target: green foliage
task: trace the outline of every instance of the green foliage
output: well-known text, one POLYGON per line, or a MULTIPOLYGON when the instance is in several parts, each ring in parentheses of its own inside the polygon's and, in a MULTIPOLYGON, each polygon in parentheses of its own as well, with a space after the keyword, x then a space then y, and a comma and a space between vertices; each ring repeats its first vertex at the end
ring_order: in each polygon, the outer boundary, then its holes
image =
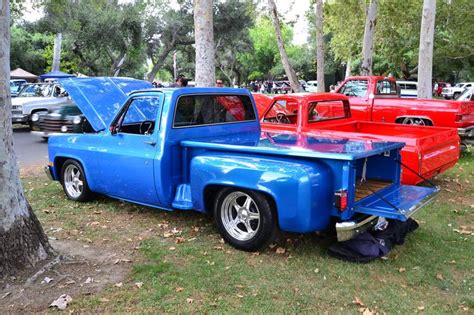
POLYGON ((11 41, 10 64, 11 69, 21 68, 27 71, 37 75, 44 73, 47 67, 47 63, 45 57, 46 52, 53 43, 54 41, 54 36, 46 33, 31 32, 25 27, 21 27, 13 26, 11 29, 11 41))
MULTIPOLYGON (((416 76, 417 70, 420 29, 422 10, 422 1, 390 0, 379 0, 375 40, 374 74, 386 74, 392 71, 397 77, 408 78, 416 76)), ((470 0, 460 0, 444 1, 437 1, 434 56, 433 65, 433 77, 443 81, 449 79, 454 81, 471 79, 474 74, 474 37, 470 34, 474 24, 474 3, 470 0)), ((336 0, 325 2, 325 32, 331 34, 332 38, 329 45, 334 54, 335 59, 339 61, 353 60, 356 72, 359 58, 360 60, 361 46, 364 30, 366 1, 354 0, 336 0)))
POLYGON ((141 26, 144 6, 141 1, 127 4, 120 4, 116 1, 102 0, 86 0, 82 1, 62 0, 45 0, 43 3, 45 11, 45 17, 38 24, 38 28, 54 33, 61 32, 65 41, 69 41, 71 51, 77 58, 77 67, 84 73, 90 75, 112 75, 120 70, 120 75, 127 75, 139 77, 144 72, 143 68, 144 52, 141 26))

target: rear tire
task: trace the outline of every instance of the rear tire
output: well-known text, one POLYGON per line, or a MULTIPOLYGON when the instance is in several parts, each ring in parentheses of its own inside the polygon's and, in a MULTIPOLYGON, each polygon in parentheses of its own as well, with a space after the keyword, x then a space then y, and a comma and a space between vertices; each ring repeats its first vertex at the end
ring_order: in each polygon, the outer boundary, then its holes
POLYGON ((64 191, 68 199, 75 201, 82 202, 87 201, 93 198, 93 194, 90 190, 86 179, 84 170, 80 163, 75 160, 69 159, 64 162, 64 163, 61 169, 61 182, 64 191))
POLYGON ((213 212, 216 224, 224 240, 236 248, 245 251, 255 251, 260 249, 274 240, 278 231, 277 218, 276 212, 273 205, 266 196, 261 193, 249 190, 237 188, 224 188, 218 192, 215 203, 213 212))
POLYGON ((453 94, 453 100, 455 100, 459 97, 461 93, 457 92, 453 94))

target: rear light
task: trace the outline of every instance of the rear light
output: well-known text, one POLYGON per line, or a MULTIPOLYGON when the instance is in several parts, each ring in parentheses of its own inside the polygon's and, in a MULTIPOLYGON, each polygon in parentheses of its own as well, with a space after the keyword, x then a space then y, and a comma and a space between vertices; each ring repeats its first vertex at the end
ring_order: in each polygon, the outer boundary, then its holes
POLYGON ((463 115, 461 114, 456 114, 455 117, 455 121, 462 121, 463 119, 463 115))
POLYGON ((347 190, 340 190, 335 192, 335 206, 338 210, 342 212, 346 210, 348 206, 348 197, 347 190))

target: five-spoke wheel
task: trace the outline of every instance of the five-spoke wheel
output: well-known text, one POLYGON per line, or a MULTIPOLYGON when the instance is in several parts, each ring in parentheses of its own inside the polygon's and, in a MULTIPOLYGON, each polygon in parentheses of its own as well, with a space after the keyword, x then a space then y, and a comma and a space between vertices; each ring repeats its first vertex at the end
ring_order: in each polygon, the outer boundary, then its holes
POLYGON ((218 227, 224 239, 233 246, 240 249, 249 251, 256 250, 262 247, 272 241, 277 231, 277 222, 275 212, 266 196, 257 192, 242 189, 228 188, 224 188, 218 193, 214 209, 214 216, 218 227))
POLYGON ((92 194, 88 186, 82 166, 77 161, 73 160, 68 160, 63 163, 61 174, 61 181, 64 191, 69 199, 76 201, 85 201, 91 198, 92 194))

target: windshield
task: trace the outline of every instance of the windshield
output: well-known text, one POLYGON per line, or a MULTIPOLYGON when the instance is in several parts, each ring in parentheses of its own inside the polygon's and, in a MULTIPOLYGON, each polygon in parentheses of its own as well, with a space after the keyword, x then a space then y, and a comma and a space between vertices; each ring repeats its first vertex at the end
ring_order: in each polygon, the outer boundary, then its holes
POLYGON ((36 84, 34 85, 27 85, 23 87, 18 96, 21 97, 47 97, 51 96, 51 91, 52 93, 53 86, 48 84, 36 84))
POLYGON ((455 87, 460 88, 461 88, 465 85, 463 83, 459 83, 455 85, 455 87))

